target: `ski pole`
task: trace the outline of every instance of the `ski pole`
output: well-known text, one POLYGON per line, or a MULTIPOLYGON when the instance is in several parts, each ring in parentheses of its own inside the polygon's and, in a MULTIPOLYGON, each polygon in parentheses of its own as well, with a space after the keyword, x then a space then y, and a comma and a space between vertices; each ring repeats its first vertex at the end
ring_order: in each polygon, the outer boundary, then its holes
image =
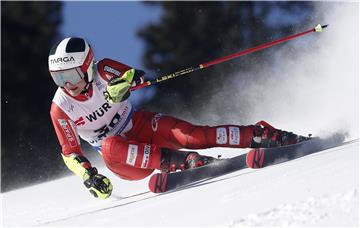
POLYGON ((323 28, 325 28, 329 25, 321 25, 319 23, 316 27, 303 32, 298 33, 287 37, 283 38, 270 42, 251 48, 232 54, 222 57, 216 59, 211 61, 200 64, 196 66, 191 67, 163 76, 150 80, 146 81, 139 85, 132 87, 131 90, 132 91, 142 88, 157 84, 161 82, 169 80, 183 75, 191 73, 195 71, 209 67, 217 64, 237 58, 241 56, 245 55, 264 49, 268 48, 304 35, 314 32, 322 32, 323 28))

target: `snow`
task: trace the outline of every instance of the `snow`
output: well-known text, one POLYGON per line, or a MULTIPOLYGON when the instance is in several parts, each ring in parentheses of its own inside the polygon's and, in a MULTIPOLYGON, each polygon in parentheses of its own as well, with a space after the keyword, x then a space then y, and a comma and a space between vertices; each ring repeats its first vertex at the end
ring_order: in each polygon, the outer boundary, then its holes
MULTIPOLYGON (((113 194, 108 200, 101 200, 93 198, 77 177, 73 175, 49 182, 1 194, 2 207, 0 221, 3 227, 26 226, 163 226, 312 226, 359 226, 359 141, 259 170, 246 169, 200 183, 194 187, 160 195, 149 192, 147 186, 148 178, 141 181, 131 182, 121 180, 104 167, 99 169, 101 173, 110 178, 114 186, 113 194)), ((312 43, 301 39, 288 43, 297 51, 295 61, 284 46, 284 51, 274 51, 273 63, 271 67, 257 66, 258 71, 246 72, 241 71, 228 83, 226 90, 207 103, 202 116, 196 116, 197 120, 213 124, 222 119, 228 123, 251 124, 263 119, 281 129, 286 129, 305 135, 310 132, 317 136, 321 136, 342 130, 352 139, 359 138, 359 25, 358 21, 359 3, 336 5, 336 9, 320 9, 319 13, 325 12, 324 20, 319 21, 331 24, 324 33, 311 35, 312 43), (263 81, 252 80, 255 73, 266 76, 263 81), (316 48, 304 52, 304 44, 316 48), (247 74, 251 81, 243 83, 246 78, 247 74), (240 102, 243 97, 247 106, 240 102), (213 112, 217 109, 227 111, 213 112)), ((223 158, 235 156, 244 150, 215 148, 203 151, 204 154, 213 155, 222 154, 223 158)), ((310 19, 309 23, 317 23, 317 20, 310 19)))
MULTIPOLYGON (((342 146, 327 150, 291 161, 257 170, 247 169, 202 182, 196 186, 164 194, 155 194, 148 191, 147 184, 148 179, 134 182, 123 181, 104 168, 99 170, 111 179, 114 185, 113 195, 108 200, 101 200, 93 198, 82 185, 78 177, 72 176, 2 194, 3 213, 3 226, 7 227, 20 226, 153 226, 227 226, 231 227, 244 226, 351 226, 359 225, 359 141, 342 146)), ((206 150, 206 154, 221 154, 225 156, 235 156, 240 150, 215 148, 206 150)))

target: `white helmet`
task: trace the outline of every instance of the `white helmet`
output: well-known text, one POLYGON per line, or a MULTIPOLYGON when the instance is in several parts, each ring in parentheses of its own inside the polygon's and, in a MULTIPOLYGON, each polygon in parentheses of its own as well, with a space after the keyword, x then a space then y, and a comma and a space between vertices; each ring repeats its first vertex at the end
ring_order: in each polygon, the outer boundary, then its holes
POLYGON ((48 63, 50 73, 54 81, 58 86, 63 87, 67 81, 73 84, 77 84, 80 80, 84 79, 87 83, 92 81, 93 77, 94 57, 93 52, 90 46, 84 39, 75 37, 70 37, 64 39, 57 44, 52 47, 49 54, 48 63))

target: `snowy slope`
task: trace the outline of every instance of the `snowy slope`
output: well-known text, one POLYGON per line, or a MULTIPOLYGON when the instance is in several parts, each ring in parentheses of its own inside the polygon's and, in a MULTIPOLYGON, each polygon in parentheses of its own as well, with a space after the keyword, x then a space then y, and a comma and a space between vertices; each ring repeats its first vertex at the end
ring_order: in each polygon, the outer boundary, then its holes
MULTIPOLYGON (((120 180, 103 168, 102 172, 110 177, 115 187, 113 196, 107 200, 98 200, 89 195, 77 177, 73 176, 42 184, 2 194, 3 206, 3 226, 117 226, 242 226, 319 225, 359 225, 359 159, 359 144, 357 140, 356 142, 291 161, 259 170, 246 169, 204 182, 195 187, 160 195, 147 192, 147 180, 135 182, 128 182, 120 180)), ((233 157, 238 151, 230 149, 213 149, 206 151, 210 155, 219 153, 233 157)))

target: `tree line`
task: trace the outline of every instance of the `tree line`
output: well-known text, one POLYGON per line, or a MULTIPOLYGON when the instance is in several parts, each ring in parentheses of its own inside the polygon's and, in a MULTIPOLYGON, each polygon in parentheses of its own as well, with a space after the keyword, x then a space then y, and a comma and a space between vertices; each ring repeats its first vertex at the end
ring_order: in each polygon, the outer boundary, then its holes
MULTIPOLYGON (((64 36, 58 32, 62 21, 63 2, 7 2, 1 1, 2 34, 1 47, 2 51, 1 64, 1 122, 1 192, 7 191, 24 185, 52 179, 61 175, 67 170, 60 155, 60 148, 50 119, 49 110, 56 87, 48 73, 47 62, 48 53, 53 43, 64 36)), ((146 70, 156 75, 169 73, 213 59, 272 40, 275 35, 289 35, 298 26, 290 23, 271 23, 270 18, 278 12, 285 12, 304 21, 314 9, 312 2, 215 2, 144 2, 150 7, 160 7, 162 11, 161 19, 154 23, 146 24, 140 28, 137 34, 145 44, 143 59, 146 70)), ((190 77, 184 77, 167 82, 165 86, 157 86, 155 97, 143 106, 148 109, 176 115, 185 110, 190 110, 194 119, 202 110, 199 104, 207 104, 211 98, 221 92, 226 85, 226 77, 240 69, 252 68, 259 61, 259 56, 269 57, 269 53, 264 51, 227 64, 223 64, 211 69, 196 72, 190 77)))

